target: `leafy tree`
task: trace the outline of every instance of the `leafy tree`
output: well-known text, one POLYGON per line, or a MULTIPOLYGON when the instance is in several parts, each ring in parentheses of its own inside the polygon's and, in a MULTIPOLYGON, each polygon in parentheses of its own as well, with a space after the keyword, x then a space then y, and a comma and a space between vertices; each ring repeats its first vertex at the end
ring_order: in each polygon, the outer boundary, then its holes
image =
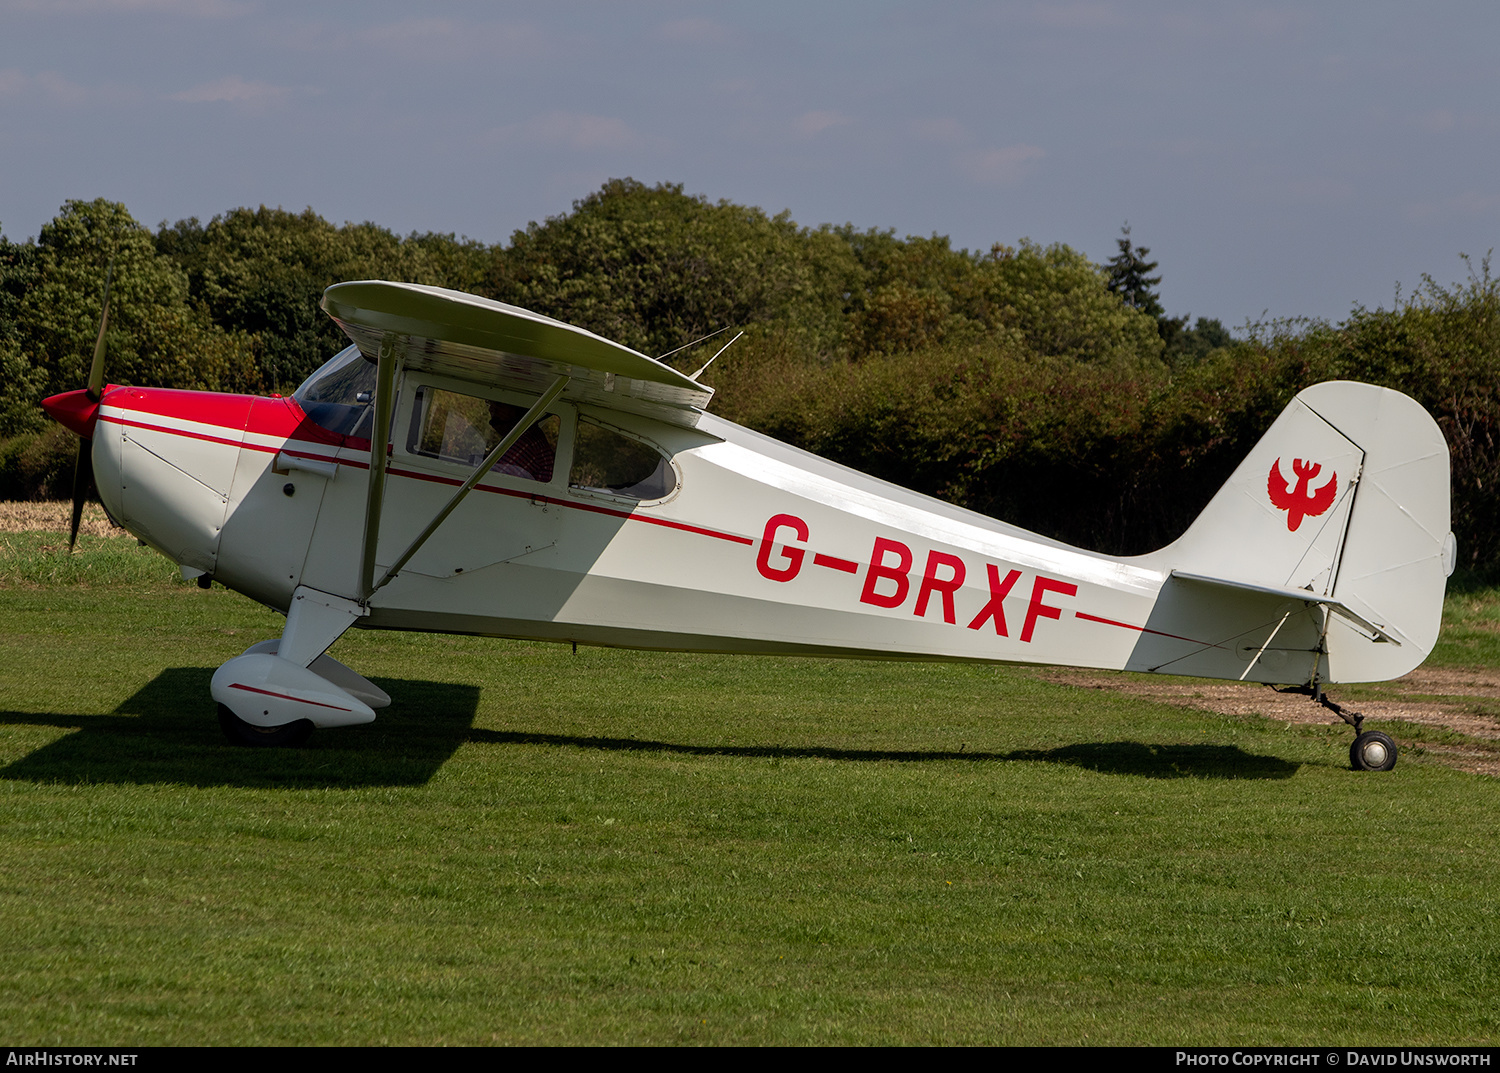
POLYGON ((35 283, 37 271, 35 242, 13 243, 0 231, 0 341, 18 342, 20 334, 20 308, 27 291, 35 283))
POLYGON ((189 305, 186 276, 168 260, 157 256, 151 236, 121 204, 101 200, 67 202, 58 216, 42 227, 30 260, 24 289, 7 332, 7 371, 16 377, 7 393, 7 433, 44 424, 36 405, 44 395, 84 386, 102 309, 102 288, 109 263, 114 263, 106 369, 110 382, 163 384, 175 387, 225 389, 253 381, 248 338, 219 331, 203 311, 189 305))
POLYGON ((323 290, 337 281, 374 278, 433 284, 443 282, 431 249, 439 243, 406 242, 374 223, 333 225, 309 209, 296 214, 263 206, 255 210, 240 208, 216 217, 205 227, 194 218, 160 226, 155 247, 185 273, 193 299, 204 304, 215 322, 227 331, 254 335, 260 343, 256 354, 259 379, 266 390, 288 391, 348 341, 341 331, 318 307, 323 290))
POLYGON ((428 269, 442 286, 470 293, 480 293, 484 288, 492 260, 492 249, 480 241, 464 237, 460 238, 451 233, 413 233, 404 240, 403 245, 428 264, 428 269))
POLYGON ((857 271, 846 246, 829 232, 800 229, 785 212, 771 218, 759 209, 684 194, 680 183, 649 187, 632 179, 615 179, 574 205, 572 211, 514 233, 509 248, 495 253, 485 294, 568 321, 650 354, 663 354, 727 325, 768 330, 773 324, 795 333, 815 352, 834 345, 841 331, 844 298, 857 271))
POLYGON ((5 386, 0 402, 0 435, 9 435, 35 425, 38 420, 34 403, 40 396, 43 378, 24 356, 25 334, 21 319, 21 312, 26 293, 35 284, 37 273, 37 250, 34 242, 12 243, 0 232, 0 380, 5 386))
POLYGON ((1232 334, 1218 319, 1198 317, 1193 327, 1186 327, 1188 316, 1178 318, 1170 318, 1159 321, 1159 325, 1170 323, 1173 327, 1169 334, 1164 332, 1164 359, 1174 367, 1202 360, 1215 350, 1230 346, 1234 341, 1232 334))
POLYGON ((984 256, 953 248, 945 236, 896 238, 892 231, 857 231, 848 226, 832 230, 852 249, 861 270, 858 288, 849 295, 847 351, 852 355, 903 353, 939 345, 968 345, 983 341, 1012 350, 1017 345, 1037 356, 1154 367, 1161 348, 1152 318, 1128 307, 1108 289, 1106 276, 1084 256, 1063 245, 1044 247, 1024 239, 1015 248, 997 244, 984 256))
POLYGON ((861 269, 846 300, 846 351, 852 356, 904 353, 943 343, 956 343, 981 337, 994 328, 991 305, 977 259, 964 250, 954 251, 947 236, 896 238, 893 230, 856 231, 850 224, 828 230, 847 244, 861 269))
POLYGON ((1116 365, 1158 373, 1162 345, 1150 312, 1121 301, 1097 266, 1081 254, 1062 244, 1044 247, 1024 239, 1016 248, 996 247, 985 260, 988 305, 993 322, 1010 330, 1035 354, 1089 363, 1116 365))

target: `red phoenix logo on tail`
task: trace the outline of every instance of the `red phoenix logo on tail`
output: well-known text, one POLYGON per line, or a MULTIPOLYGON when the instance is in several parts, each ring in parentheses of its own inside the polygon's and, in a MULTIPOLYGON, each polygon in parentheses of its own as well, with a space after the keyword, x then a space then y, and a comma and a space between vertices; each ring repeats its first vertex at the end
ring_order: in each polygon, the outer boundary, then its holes
POLYGON ((1320 473, 1322 465, 1294 458, 1292 469, 1298 480, 1294 489, 1287 484, 1282 476, 1279 457, 1270 469, 1268 480, 1268 492, 1270 500, 1275 507, 1288 512, 1288 531, 1296 532, 1305 516, 1316 517, 1326 512, 1334 501, 1337 491, 1336 471, 1326 485, 1309 494, 1308 487, 1310 481, 1320 473))

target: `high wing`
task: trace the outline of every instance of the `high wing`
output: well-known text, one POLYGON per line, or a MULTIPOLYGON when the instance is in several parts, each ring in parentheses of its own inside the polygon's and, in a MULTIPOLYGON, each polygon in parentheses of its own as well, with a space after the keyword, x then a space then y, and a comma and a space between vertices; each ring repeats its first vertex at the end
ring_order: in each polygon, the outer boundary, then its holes
POLYGON ((547 405, 557 398, 640 414, 687 428, 695 427, 713 391, 657 360, 581 328, 493 300, 431 286, 383 281, 355 281, 330 286, 320 304, 378 368, 374 408, 375 444, 385 443, 389 436, 398 368, 425 371, 538 396, 535 404, 483 461, 381 578, 375 578, 375 556, 382 516, 387 464, 386 451, 372 450, 367 489, 358 599, 361 604, 395 576, 511 444, 543 415, 547 405))
POLYGON ((659 361, 586 330, 523 309, 480 297, 431 286, 379 281, 360 281, 337 284, 326 289, 321 305, 370 359, 377 360, 383 348, 404 367, 539 395, 561 376, 568 379, 562 395, 568 400, 637 413, 680 426, 694 428, 713 391, 659 361))

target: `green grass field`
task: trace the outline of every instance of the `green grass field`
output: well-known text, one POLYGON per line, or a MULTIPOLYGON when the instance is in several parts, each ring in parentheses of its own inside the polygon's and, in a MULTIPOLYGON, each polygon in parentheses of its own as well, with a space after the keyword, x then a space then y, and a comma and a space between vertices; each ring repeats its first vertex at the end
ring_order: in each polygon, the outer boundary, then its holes
MULTIPOLYGON (((1348 729, 1226 717, 1042 681, 1029 671, 961 666, 665 655, 422 635, 350 633, 333 653, 383 685, 396 701, 372 726, 319 733, 301 750, 241 750, 222 743, 207 685, 217 664, 280 629, 278 617, 231 593, 182 585, 167 562, 126 540, 86 538, 68 561, 55 534, 0 535, 0 1036, 12 1044, 856 1043, 1451 1044, 1500 1040, 1500 912, 1496 896, 1500 780, 1455 771, 1414 750, 1388 775, 1348 770, 1348 729)), ((1500 596, 1477 589, 1453 597, 1441 660, 1494 664, 1500 596)))

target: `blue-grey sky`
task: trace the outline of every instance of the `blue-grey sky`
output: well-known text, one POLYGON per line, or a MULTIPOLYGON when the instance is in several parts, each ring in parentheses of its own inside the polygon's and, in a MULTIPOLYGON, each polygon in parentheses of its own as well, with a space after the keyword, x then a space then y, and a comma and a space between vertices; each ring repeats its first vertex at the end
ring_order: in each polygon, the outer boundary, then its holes
POLYGON ((547 0, 543 2, 283 2, 279 0, 0 0, 0 225, 12 240, 34 235, 67 198, 120 200, 145 224, 263 204, 313 209, 334 222, 372 220, 399 232, 438 230, 498 243, 530 221, 563 212, 610 176, 683 183, 686 191, 782 211, 806 226, 829 222, 950 236, 955 245, 985 249, 996 241, 1064 242, 1105 261, 1124 221, 1159 261, 1168 311, 1219 317, 1232 326, 1262 315, 1343 318, 1354 303, 1389 306, 1398 283, 1410 290, 1426 271, 1446 283, 1465 276, 1459 253, 1481 257, 1500 242, 1500 6, 1488 0, 1435 3, 1347 2, 904 2, 900 0, 547 0))

